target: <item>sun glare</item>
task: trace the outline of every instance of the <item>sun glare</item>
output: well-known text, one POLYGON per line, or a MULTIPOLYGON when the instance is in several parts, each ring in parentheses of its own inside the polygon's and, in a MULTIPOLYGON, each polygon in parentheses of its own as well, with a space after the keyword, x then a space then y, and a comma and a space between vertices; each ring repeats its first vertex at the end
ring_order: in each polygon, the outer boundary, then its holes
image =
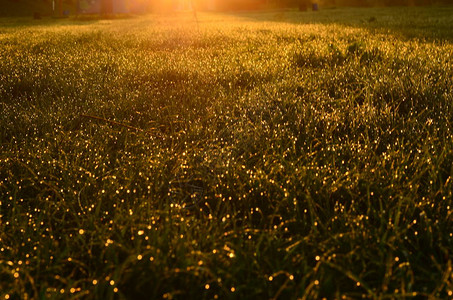
MULTIPOLYGON (((276 1, 264 0, 78 0, 78 9, 80 13, 137 13, 156 12, 160 13, 190 10, 196 9, 197 10, 217 11, 234 10, 254 10, 267 7, 276 1)), ((55 5, 57 0, 53 0, 55 5)))

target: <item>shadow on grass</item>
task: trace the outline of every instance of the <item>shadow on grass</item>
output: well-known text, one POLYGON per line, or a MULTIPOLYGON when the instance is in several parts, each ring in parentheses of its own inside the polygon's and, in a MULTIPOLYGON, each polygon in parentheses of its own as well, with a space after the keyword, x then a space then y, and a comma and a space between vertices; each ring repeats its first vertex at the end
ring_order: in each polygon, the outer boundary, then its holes
POLYGON ((290 10, 274 12, 269 12, 238 13, 234 14, 236 17, 245 18, 262 22, 271 22, 301 24, 319 24, 326 25, 335 24, 359 28, 367 30, 371 33, 395 34, 408 39, 419 39, 429 41, 440 41, 453 42, 453 5, 446 6, 420 7, 397 7, 375 8, 338 8, 322 9, 316 12, 311 11, 307 12, 300 12, 296 10, 290 10))

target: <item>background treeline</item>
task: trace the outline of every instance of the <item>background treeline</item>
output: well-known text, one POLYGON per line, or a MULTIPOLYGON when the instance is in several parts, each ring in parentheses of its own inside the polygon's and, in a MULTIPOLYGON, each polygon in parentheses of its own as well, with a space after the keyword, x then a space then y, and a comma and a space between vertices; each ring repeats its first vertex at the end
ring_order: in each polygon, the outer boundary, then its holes
POLYGON ((445 4, 453 4, 453 0, 321 0, 317 2, 324 5, 339 6, 390 6, 411 5, 422 5, 445 4))
MULTIPOLYGON (((0 0, 0 17, 10 17, 25 16, 29 16, 35 13, 39 13, 41 16, 45 16, 52 15, 52 0, 0 0)), ((77 2, 77 0, 62 0, 63 10, 68 10, 75 13, 77 2)), ((55 0, 57 6, 59 4, 59 0, 55 0)))
MULTIPOLYGON (((453 0, 269 0, 264 2, 275 4, 279 6, 290 6, 295 7, 301 4, 305 4, 310 5, 316 3, 321 7, 350 6, 362 6, 366 7, 383 6, 388 6, 423 5, 446 4, 453 4, 453 0)), ((229 2, 229 0, 224 0, 225 2, 229 2)))
POLYGON ((212 2, 215 2, 215 8, 218 10, 241 10, 271 8, 283 8, 304 6, 308 7, 316 3, 320 8, 327 7, 356 6, 355 7, 361 6, 364 7, 387 6, 417 6, 443 4, 453 4, 453 0, 194 0, 194 1, 200 9, 208 9, 212 6, 212 2))
MULTIPOLYGON (((308 8, 315 3, 319 5, 320 9, 331 7, 354 6, 370 7, 381 6, 412 6, 453 4, 453 0, 193 0, 193 2, 199 10, 216 10, 220 11, 233 10, 256 10, 274 8, 294 8, 303 6, 308 8)), ((52 14, 52 0, 0 0, 0 17, 11 16, 25 16, 37 12, 44 16, 52 14)), ((55 0, 57 7, 63 6, 62 10, 68 11, 72 14, 78 10, 80 0, 55 0)), ((152 12, 154 7, 162 0, 123 0, 129 3, 139 2, 140 6, 145 9, 137 10, 143 12, 147 11, 152 12)), ((175 0, 171 1, 167 0, 164 5, 174 9, 181 7, 180 2, 184 0, 175 0)), ((114 0, 99 0, 101 7, 109 7, 109 2, 113 3, 114 0)))

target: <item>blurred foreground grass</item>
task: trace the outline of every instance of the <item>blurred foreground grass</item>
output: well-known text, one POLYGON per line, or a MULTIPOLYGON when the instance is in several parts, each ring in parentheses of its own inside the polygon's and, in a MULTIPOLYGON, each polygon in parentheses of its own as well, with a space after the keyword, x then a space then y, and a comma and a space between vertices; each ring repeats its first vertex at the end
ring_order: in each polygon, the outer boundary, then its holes
POLYGON ((0 19, 0 297, 5 299, 46 298, 123 298, 280 299, 452 297, 453 289, 453 127, 453 7, 413 8, 330 10, 318 13, 280 12, 228 15, 200 14, 198 25, 190 13, 119 20, 54 20, 0 19))

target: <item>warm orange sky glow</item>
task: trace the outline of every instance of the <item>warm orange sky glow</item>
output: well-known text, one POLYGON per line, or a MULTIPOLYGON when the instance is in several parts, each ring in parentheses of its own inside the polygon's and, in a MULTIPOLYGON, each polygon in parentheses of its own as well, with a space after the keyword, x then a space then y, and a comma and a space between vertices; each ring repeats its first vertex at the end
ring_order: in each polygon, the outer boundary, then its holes
POLYGON ((79 8, 81 13, 94 13, 99 11, 109 13, 131 13, 148 12, 167 12, 181 10, 192 10, 194 7, 198 10, 206 10, 210 11, 217 10, 242 10, 257 9, 266 7, 270 2, 269 0, 79 0, 79 8))

